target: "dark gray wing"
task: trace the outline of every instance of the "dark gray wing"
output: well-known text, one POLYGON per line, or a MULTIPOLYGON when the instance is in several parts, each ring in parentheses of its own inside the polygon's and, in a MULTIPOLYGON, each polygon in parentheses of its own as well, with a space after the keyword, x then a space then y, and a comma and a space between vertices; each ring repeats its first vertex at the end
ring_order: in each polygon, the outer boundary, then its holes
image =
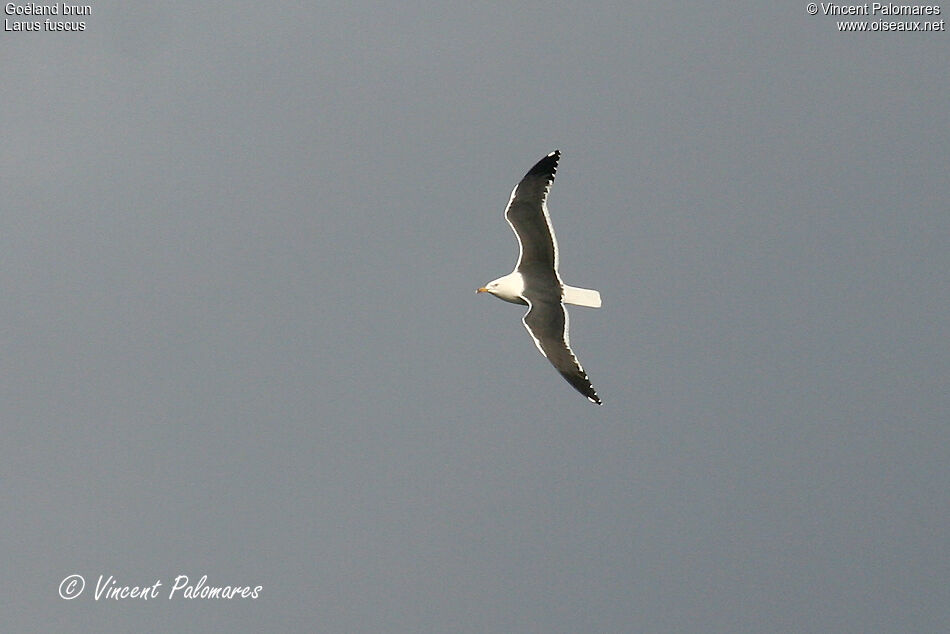
POLYGON ((523 323, 540 351, 570 384, 594 404, 601 404, 601 400, 596 393, 586 373, 571 349, 569 341, 569 317, 563 303, 550 301, 529 302, 529 309, 523 319, 523 323))
POLYGON ((516 269, 524 275, 530 275, 545 284, 560 284, 557 277, 558 253, 556 240, 547 211, 546 198, 554 179, 560 153, 556 150, 543 158, 529 171, 514 189, 505 213, 506 219, 516 234, 520 247, 519 259, 516 269))

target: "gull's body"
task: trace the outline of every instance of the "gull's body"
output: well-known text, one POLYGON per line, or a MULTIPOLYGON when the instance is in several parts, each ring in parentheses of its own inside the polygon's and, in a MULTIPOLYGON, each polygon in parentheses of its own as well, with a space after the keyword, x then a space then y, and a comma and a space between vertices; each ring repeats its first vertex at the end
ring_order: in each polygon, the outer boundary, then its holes
POLYGON ((539 161, 513 189, 505 214, 506 219, 515 233, 519 243, 519 258, 513 272, 489 283, 477 292, 488 292, 505 301, 529 306, 523 322, 538 349, 573 387, 593 403, 602 404, 585 372, 570 347, 568 314, 564 303, 596 308, 602 306, 598 291, 569 286, 563 283, 558 272, 558 248, 546 203, 547 196, 555 176, 559 154, 556 150, 539 161))

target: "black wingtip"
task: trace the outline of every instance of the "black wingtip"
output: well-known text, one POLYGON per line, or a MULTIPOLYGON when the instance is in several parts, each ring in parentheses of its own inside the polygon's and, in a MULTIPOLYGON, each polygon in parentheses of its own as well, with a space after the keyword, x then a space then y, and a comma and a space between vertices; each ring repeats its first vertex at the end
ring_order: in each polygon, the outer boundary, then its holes
POLYGON ((563 378, 582 395, 590 402, 597 405, 602 405, 602 401, 594 389, 583 369, 578 366, 579 372, 573 371, 559 371, 563 378))
POLYGON ((525 176, 546 175, 551 177, 555 174, 560 154, 559 150, 555 150, 537 162, 525 176))

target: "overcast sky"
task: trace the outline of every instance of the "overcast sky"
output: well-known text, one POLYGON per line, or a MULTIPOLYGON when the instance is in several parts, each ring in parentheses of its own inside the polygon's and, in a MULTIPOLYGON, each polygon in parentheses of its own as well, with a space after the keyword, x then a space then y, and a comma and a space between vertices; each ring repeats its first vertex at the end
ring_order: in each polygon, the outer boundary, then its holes
POLYGON ((950 336, 950 35, 946 32, 839 33, 833 17, 808 15, 805 2, 658 3, 621 8, 579 3, 348 3, 332 7, 260 2, 101 2, 90 7, 82 32, 0 32, 0 366, 2 611, 8 631, 595 632, 933 632, 950 630, 950 336), (566 283, 601 290, 603 309, 571 309, 571 342, 605 405, 592 407, 541 358, 520 322, 523 309, 473 291, 514 266, 518 245, 501 215, 512 187, 534 162, 557 147, 563 155, 549 202, 566 283), (257 599, 167 599, 178 575, 213 586, 263 586, 257 599), (100 574, 122 587, 161 584, 156 600, 94 599, 100 574), (87 583, 79 598, 63 601, 61 582, 76 573, 87 583))

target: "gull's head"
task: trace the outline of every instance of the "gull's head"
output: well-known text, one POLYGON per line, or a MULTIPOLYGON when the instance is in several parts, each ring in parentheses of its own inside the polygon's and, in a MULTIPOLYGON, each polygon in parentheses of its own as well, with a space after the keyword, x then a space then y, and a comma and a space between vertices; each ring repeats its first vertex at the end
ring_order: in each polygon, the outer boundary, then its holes
POLYGON ((496 279, 477 289, 476 293, 488 293, 506 301, 519 304, 527 304, 521 297, 524 287, 522 278, 520 274, 516 272, 500 278, 496 279))
POLYGON ((489 282, 475 291, 478 293, 488 293, 497 296, 504 296, 509 294, 508 290, 514 290, 509 288, 511 285, 507 276, 489 282))

